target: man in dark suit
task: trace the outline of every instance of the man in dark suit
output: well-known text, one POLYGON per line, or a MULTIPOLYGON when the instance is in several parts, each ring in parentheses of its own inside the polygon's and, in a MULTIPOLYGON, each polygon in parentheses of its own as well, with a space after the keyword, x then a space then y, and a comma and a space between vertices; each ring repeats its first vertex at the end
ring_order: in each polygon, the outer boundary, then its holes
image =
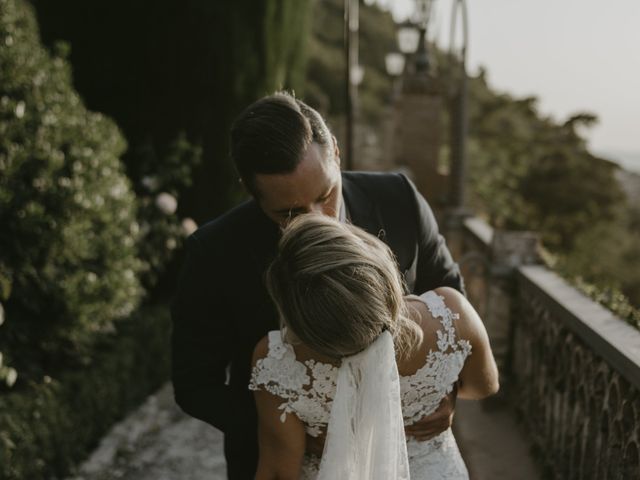
MULTIPOLYGON (((228 475, 230 479, 250 479, 254 477, 258 457, 256 413, 252 397, 248 387, 252 354, 255 345, 266 333, 279 327, 276 313, 263 284, 264 271, 276 250, 281 226, 295 215, 310 213, 329 215, 354 224, 383 239, 393 250, 410 292, 420 293, 444 285, 463 290, 461 276, 441 236, 431 209, 409 180, 401 174, 340 172, 339 148, 321 116, 307 105, 287 94, 278 93, 259 100, 247 108, 236 121, 231 131, 231 153, 243 183, 253 198, 198 229, 187 241, 187 255, 172 308, 173 326, 173 381, 176 401, 185 412, 224 431, 228 475)), ((454 399, 451 395, 437 412, 406 432, 422 440, 431 437, 450 427, 454 399)))

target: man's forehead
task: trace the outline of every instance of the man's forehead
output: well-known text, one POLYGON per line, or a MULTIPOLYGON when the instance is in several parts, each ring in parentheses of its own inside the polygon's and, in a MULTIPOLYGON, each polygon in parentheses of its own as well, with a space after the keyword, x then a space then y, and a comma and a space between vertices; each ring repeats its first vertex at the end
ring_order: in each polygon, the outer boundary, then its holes
POLYGON ((320 200, 332 191, 336 184, 333 178, 326 177, 314 182, 312 185, 302 186, 305 188, 299 188, 283 189, 278 192, 272 191, 273 195, 268 195, 271 204, 270 208, 275 211, 282 212, 302 207, 320 200))
POLYGON ((255 182, 263 201, 278 208, 290 208, 294 206, 314 201, 319 197, 326 193, 338 182, 339 168, 335 162, 324 158, 318 146, 308 149, 302 160, 292 172, 279 174, 256 174, 255 182))

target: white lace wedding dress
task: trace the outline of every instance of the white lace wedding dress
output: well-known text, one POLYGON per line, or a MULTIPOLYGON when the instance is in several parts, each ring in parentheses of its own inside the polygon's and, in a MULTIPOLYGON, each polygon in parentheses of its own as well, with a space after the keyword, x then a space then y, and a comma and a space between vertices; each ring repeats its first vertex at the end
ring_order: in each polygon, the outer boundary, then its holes
MULTIPOLYGON (((253 390, 263 389, 281 398, 282 421, 292 412, 303 421, 308 435, 316 437, 326 430, 336 386, 337 367, 312 360, 298 361, 292 346, 284 342, 279 331, 273 331, 268 334, 269 345, 267 357, 259 360, 253 370, 249 388, 253 390)), ((427 306, 433 317, 440 320, 441 328, 436 331, 435 348, 429 349, 425 364, 414 375, 400 377, 401 399, 404 422, 407 427, 436 410, 441 400, 451 392, 466 359, 471 352, 469 341, 457 339, 453 321, 458 317, 445 304, 442 297, 433 292, 428 292, 419 297, 427 306)), ((407 443, 411 480, 468 479, 468 473, 452 433, 449 429, 438 436, 428 441, 420 442, 408 437, 407 443)), ((305 456, 301 479, 311 480, 316 478, 320 461, 316 456, 305 456)))

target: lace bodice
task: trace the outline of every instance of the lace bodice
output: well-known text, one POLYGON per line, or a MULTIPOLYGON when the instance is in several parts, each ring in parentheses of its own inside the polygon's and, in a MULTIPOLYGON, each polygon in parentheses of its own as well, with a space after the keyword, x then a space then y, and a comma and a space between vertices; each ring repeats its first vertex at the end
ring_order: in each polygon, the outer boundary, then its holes
MULTIPOLYGON (((281 419, 284 423, 287 414, 295 413, 305 425, 306 432, 313 437, 320 435, 326 427, 329 420, 332 401, 335 393, 338 368, 332 365, 312 360, 298 361, 292 346, 283 341, 280 331, 271 331, 268 335, 268 353, 266 357, 258 360, 252 372, 249 388, 253 390, 263 389, 281 398, 283 401, 279 408, 282 412, 281 419)), ((434 412, 443 398, 452 390, 467 357, 471 351, 471 346, 467 340, 457 339, 453 321, 459 317, 447 307, 442 297, 431 291, 418 297, 425 303, 433 317, 440 320, 441 327, 437 332, 437 348, 429 350, 424 366, 418 369, 413 375, 400 377, 402 407, 405 425, 411 425, 423 417, 434 412)))

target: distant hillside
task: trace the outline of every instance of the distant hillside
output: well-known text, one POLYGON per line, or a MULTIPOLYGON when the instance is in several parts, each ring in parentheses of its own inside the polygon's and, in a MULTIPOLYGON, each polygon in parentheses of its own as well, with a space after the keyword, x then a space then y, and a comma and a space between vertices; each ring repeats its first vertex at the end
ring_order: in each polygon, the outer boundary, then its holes
POLYGON ((630 204, 633 205, 640 205, 640 173, 631 172, 630 170, 620 169, 616 173, 616 177, 627 197, 630 204))
POLYGON ((640 152, 630 152, 610 150, 605 151, 598 151, 597 155, 611 160, 618 164, 627 170, 640 175, 640 152))

